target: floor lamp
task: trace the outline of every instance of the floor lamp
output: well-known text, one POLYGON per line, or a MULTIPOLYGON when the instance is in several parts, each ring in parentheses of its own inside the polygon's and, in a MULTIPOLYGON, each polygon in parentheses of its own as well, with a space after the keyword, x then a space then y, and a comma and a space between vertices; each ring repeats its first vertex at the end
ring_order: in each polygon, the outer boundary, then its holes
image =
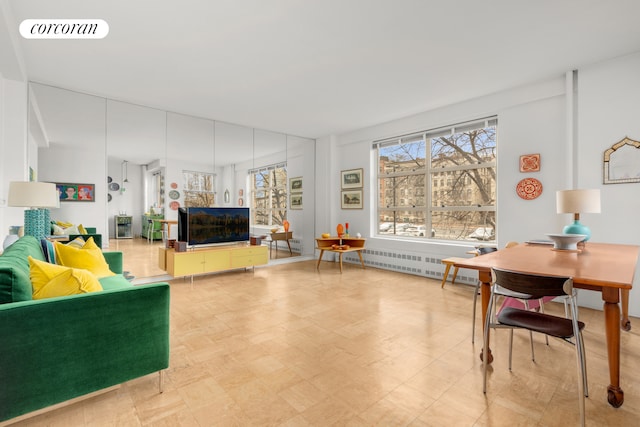
POLYGON ((48 208, 55 207, 59 207, 59 198, 55 183, 37 182, 15 182, 10 182, 8 201, 8 206, 17 207, 24 207, 31 208, 24 211, 24 234, 28 235, 41 239, 51 234, 50 214, 48 208))

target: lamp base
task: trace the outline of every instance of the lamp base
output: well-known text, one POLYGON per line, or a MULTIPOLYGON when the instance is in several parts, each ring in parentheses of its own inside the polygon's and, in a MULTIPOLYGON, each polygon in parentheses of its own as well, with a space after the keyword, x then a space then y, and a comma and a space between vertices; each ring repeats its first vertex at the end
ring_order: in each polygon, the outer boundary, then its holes
POLYGON ((32 236, 38 239, 42 239, 50 235, 50 213, 48 209, 41 208, 37 209, 28 209, 24 211, 24 234, 32 236))
POLYGON ((575 219, 573 223, 564 227, 563 232, 565 234, 580 234, 587 235, 583 241, 585 242, 589 240, 591 236, 591 232, 589 228, 579 222, 580 221, 575 219))

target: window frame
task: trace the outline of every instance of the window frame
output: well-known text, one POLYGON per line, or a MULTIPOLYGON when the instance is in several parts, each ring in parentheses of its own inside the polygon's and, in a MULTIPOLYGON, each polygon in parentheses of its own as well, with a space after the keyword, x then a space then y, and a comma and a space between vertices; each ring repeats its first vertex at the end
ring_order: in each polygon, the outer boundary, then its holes
POLYGON ((251 221, 252 226, 264 227, 281 226, 288 216, 288 201, 289 197, 288 178, 287 161, 250 169, 247 174, 249 183, 250 202, 252 210, 251 221), (255 176, 262 172, 267 171, 271 174, 276 174, 279 169, 282 171, 281 181, 276 180, 276 186, 272 185, 273 180, 270 178, 268 186, 258 188, 255 176), (267 199, 267 207, 264 208, 256 206, 257 192, 265 192, 267 196, 263 199, 267 199), (274 207, 274 191, 279 192, 285 206, 278 206, 274 207), (264 212, 263 216, 269 219, 267 224, 258 223, 257 220, 260 212, 264 212), (276 218, 276 212, 283 212, 282 218, 276 218))
MULTIPOLYGON (((498 222, 497 215, 497 166, 498 116, 484 118, 435 129, 426 130, 379 140, 373 142, 376 170, 376 210, 374 235, 392 239, 403 239, 415 237, 422 239, 464 242, 494 242, 498 222), (436 166, 432 143, 440 137, 457 135, 476 130, 484 130, 493 128, 492 143, 482 148, 489 150, 490 156, 485 155, 485 161, 455 165, 436 166), (487 227, 486 218, 493 219, 493 234, 487 239, 478 240, 470 238, 469 234, 476 230, 476 225, 472 225, 469 233, 460 233, 455 239, 455 232, 448 231, 448 237, 436 237, 433 233, 433 218, 435 213, 452 211, 464 213, 488 212, 481 226, 487 227), (420 166, 419 158, 409 159, 417 164, 414 170, 401 170, 397 172, 385 173, 381 148, 415 143, 424 143, 424 166, 420 166), (446 197, 458 173, 474 169, 481 178, 484 186, 476 185, 477 190, 485 191, 489 190, 493 203, 483 204, 472 204, 472 195, 473 177, 462 176, 463 184, 460 190, 460 204, 434 205, 434 198, 439 196, 446 197), (384 180, 401 177, 406 179, 424 174, 424 186, 416 187, 409 197, 401 196, 392 197, 394 204, 387 206, 388 192, 393 190, 387 189, 384 180), (403 223, 402 215, 406 213, 420 221, 420 213, 424 218, 424 223, 416 224, 409 223, 408 227, 424 225, 426 230, 432 231, 421 236, 407 236, 398 225, 403 223), (392 219, 391 233, 382 231, 385 214, 392 219), (405 205, 405 199, 413 198, 413 205, 405 205), (487 171, 492 175, 487 186, 487 171), (418 198, 425 199, 418 204, 418 198)), ((400 189, 404 195, 407 188, 400 189)))

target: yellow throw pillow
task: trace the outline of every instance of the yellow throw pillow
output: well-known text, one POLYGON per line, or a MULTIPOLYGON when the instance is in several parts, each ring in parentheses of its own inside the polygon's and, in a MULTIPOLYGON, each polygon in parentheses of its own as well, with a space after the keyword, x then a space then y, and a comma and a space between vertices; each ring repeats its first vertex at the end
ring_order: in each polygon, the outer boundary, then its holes
POLYGON ((58 264, 63 266, 88 270, 94 274, 98 279, 101 278, 115 275, 115 273, 111 272, 101 250, 97 246, 91 236, 82 248, 77 248, 57 242, 55 242, 55 246, 56 260, 58 264))
POLYGON ((85 228, 82 224, 79 224, 77 228, 78 228, 79 234, 85 235, 88 234, 86 229, 85 228))
POLYGON ((37 260, 29 256, 30 274, 33 290, 32 299, 41 299, 62 296, 101 291, 103 289, 98 280, 92 273, 86 270, 70 268, 37 260))

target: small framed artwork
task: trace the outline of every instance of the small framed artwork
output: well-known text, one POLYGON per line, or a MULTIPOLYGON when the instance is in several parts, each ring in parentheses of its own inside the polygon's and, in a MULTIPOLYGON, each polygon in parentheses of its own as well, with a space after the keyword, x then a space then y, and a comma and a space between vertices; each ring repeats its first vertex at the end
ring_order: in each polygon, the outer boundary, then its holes
POLYGON ((59 199, 62 202, 95 202, 95 184, 60 183, 56 183, 59 199))
POLYGON ((344 189, 358 188, 362 188, 363 184, 363 169, 362 168, 358 169, 345 170, 341 171, 341 187, 344 191, 344 189))
POLYGON ((519 167, 520 172, 526 173, 531 172, 536 172, 540 171, 540 154, 529 154, 520 156, 519 167))
POLYGON ((298 193, 294 194, 290 194, 290 208, 293 209, 302 209, 303 207, 303 197, 302 193, 298 193))
POLYGON ((303 188, 303 184, 302 177, 296 177, 294 178, 290 178, 289 182, 290 186, 290 191, 291 193, 295 193, 302 192, 303 188))
POLYGON ((363 192, 362 188, 357 190, 347 190, 341 192, 341 209, 363 209, 363 202, 362 200, 363 196, 363 192))

